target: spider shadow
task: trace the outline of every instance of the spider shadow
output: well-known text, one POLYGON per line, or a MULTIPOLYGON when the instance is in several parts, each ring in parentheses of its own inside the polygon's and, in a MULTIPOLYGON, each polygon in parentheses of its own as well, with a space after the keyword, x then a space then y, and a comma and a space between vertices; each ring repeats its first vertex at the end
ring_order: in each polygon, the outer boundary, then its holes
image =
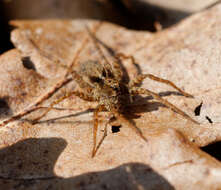
MULTIPOLYGON (((140 163, 126 163, 112 169, 102 170, 104 171, 86 173, 73 177, 65 178, 57 176, 54 171, 53 171, 58 158, 68 144, 63 138, 30 138, 19 141, 5 148, 0 149, 0 184, 2 189, 56 189, 129 189, 140 189, 141 187, 145 190, 152 189, 156 189, 160 187, 160 189, 167 189, 171 190, 175 188, 162 176, 155 171, 150 166, 140 163)), ((65 165, 62 164, 62 158, 58 164, 58 168, 62 168, 61 171, 65 175, 65 165)), ((64 162, 72 168, 72 162, 78 167, 74 162, 74 158, 64 162)), ((93 158, 85 158, 89 160, 93 158)))
MULTIPOLYGON (((59 122, 58 120, 66 119, 68 118, 75 117, 85 114, 87 114, 94 111, 94 109, 90 108, 84 111, 79 112, 72 114, 64 115, 60 117, 56 117, 51 119, 41 120, 33 123, 33 121, 29 119, 20 119, 20 121, 24 121, 34 124, 52 123, 58 123, 62 124, 60 123, 64 124, 66 123, 67 125, 67 123, 76 124, 85 123, 81 121, 65 121, 59 122)), ((87 120, 86 123, 88 123, 87 120)))
MULTIPOLYGON (((126 110, 125 114, 126 114, 128 118, 132 119, 139 118, 139 115, 135 115, 137 114, 149 112, 156 111, 161 107, 167 107, 167 106, 157 101, 154 101, 150 102, 150 100, 154 100, 155 99, 151 96, 144 97, 139 95, 135 96, 135 103, 132 104, 127 107, 126 110)), ((161 97, 172 96, 170 95, 179 96, 183 96, 181 93, 173 91, 167 91, 158 93, 161 97)))

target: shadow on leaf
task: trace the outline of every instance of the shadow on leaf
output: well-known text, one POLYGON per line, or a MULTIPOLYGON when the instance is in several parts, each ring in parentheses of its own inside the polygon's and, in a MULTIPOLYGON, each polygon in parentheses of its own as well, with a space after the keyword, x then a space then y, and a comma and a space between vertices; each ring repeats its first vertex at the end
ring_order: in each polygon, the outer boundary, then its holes
POLYGON ((92 172, 69 178, 64 178, 57 176, 53 171, 54 166, 60 154, 65 148, 67 144, 65 140, 60 138, 30 138, 18 142, 6 148, 0 149, 0 184, 2 189, 75 189, 146 189, 144 190, 153 189, 174 189, 165 178, 164 178, 147 165, 139 163, 128 163, 112 169, 99 172, 92 172))

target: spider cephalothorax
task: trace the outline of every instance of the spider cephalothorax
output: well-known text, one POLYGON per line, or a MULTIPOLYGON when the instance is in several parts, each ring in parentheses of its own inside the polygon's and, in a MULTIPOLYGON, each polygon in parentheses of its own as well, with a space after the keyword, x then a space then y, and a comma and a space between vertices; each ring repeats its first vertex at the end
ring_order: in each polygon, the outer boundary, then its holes
POLYGON ((129 104, 131 99, 130 97, 130 93, 128 88, 128 84, 127 84, 122 81, 117 79, 113 72, 111 66, 110 68, 106 68, 98 62, 96 61, 92 61, 92 60, 80 64, 80 68, 79 72, 84 80, 88 82, 91 88, 91 92, 90 92, 96 101, 100 102, 100 103, 107 111, 111 111, 114 110, 118 112, 120 112, 124 111, 124 105, 128 105, 129 104))

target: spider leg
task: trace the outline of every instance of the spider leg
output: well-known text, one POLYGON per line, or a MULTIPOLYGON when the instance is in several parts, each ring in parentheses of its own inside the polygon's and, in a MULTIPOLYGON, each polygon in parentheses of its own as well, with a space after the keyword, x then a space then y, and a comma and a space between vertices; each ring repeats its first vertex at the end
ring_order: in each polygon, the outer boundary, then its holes
POLYGON ((94 116, 94 120, 93 133, 93 147, 92 154, 92 158, 94 157, 97 151, 96 144, 97 129, 98 127, 98 113, 104 110, 104 106, 102 105, 98 105, 95 110, 94 113, 93 118, 94 116))
POLYGON ((107 64, 103 67, 106 67, 104 68, 110 71, 112 71, 111 64, 104 54, 99 45, 97 41, 97 39, 95 35, 95 32, 92 32, 86 24, 86 28, 89 35, 92 40, 95 47, 99 53, 102 58, 107 64))
MULTIPOLYGON (((93 98, 90 96, 81 92, 77 91, 72 91, 65 94, 65 95, 56 100, 52 102, 50 106, 49 106, 45 112, 38 117, 34 119, 32 123, 35 123, 45 116, 49 111, 53 109, 53 106, 59 103, 73 95, 77 96, 82 99, 86 101, 95 101, 94 98, 93 98)), ((40 106, 39 108, 41 108, 40 106)))
POLYGON ((121 80, 123 75, 121 67, 118 63, 119 62, 115 61, 113 63, 112 61, 113 69, 114 67, 113 72, 113 73, 115 77, 118 81, 121 80))
POLYGON ((77 51, 73 60, 70 65, 69 65, 66 73, 65 76, 66 78, 71 72, 72 74, 72 69, 75 64, 76 63, 78 59, 80 54, 85 47, 88 42, 89 39, 87 37, 83 42, 81 46, 77 51))
POLYGON ((193 96, 185 92, 179 88, 172 82, 168 80, 157 77, 151 74, 141 74, 139 75, 135 78, 135 79, 131 81, 129 85, 130 85, 131 89, 132 88, 139 85, 145 78, 149 78, 155 81, 163 83, 168 85, 176 89, 177 90, 183 95, 187 97, 189 97, 193 98, 193 96))
POLYGON ((116 53, 116 55, 118 58, 125 59, 129 59, 133 65, 136 69, 137 70, 137 74, 140 74, 141 72, 141 70, 139 66, 136 62, 134 57, 130 55, 126 55, 122 53, 116 53))
POLYGON ((116 118, 121 122, 125 124, 136 132, 144 141, 148 142, 147 138, 143 135, 142 131, 137 127, 133 121, 126 118, 121 114, 115 111, 113 113, 116 118))
MULTIPOLYGON (((68 108, 54 107, 40 106, 39 107, 35 107, 34 111, 35 110, 42 109, 47 109, 51 108, 51 110, 62 111, 76 111, 76 108, 68 108)), ((90 108, 89 110, 91 110, 90 108)))
POLYGON ((92 97, 88 95, 89 94, 91 93, 93 89, 92 88, 88 83, 84 81, 82 77, 75 71, 74 70, 71 72, 73 80, 75 80, 78 84, 87 94, 78 91, 72 91, 65 94, 65 95, 58 99, 52 102, 52 103, 48 109, 41 115, 33 120, 33 123, 37 122, 39 120, 45 116, 52 108, 53 106, 66 99, 73 95, 77 96, 84 100, 89 101, 96 101, 92 97))
MULTIPOLYGON (((71 70, 77 61, 78 58, 80 54, 85 47, 86 44, 88 43, 89 39, 87 36, 86 39, 83 41, 81 46, 76 53, 76 54, 73 61, 72 62, 68 68, 67 72, 65 76, 67 77, 71 72, 72 74, 72 70, 71 70)), ((99 28, 100 28, 101 24, 100 22, 98 25, 93 28, 93 33, 96 33, 99 28)))
POLYGON ((80 87, 80 88, 84 89, 84 92, 85 90, 88 94, 92 94, 91 93, 93 89, 90 84, 89 84, 85 81, 84 80, 81 75, 80 75, 75 71, 73 70, 71 74, 72 74, 72 76, 73 80, 77 82, 77 83, 80 87))
POLYGON ((92 155, 93 158, 96 154, 102 143, 107 135, 107 127, 110 122, 110 120, 106 122, 103 135, 97 146, 94 151, 92 155))
MULTIPOLYGON (((50 91, 45 94, 33 105, 19 113, 7 119, 0 123, 0 127, 1 127, 9 123, 21 118, 22 117, 36 110, 36 106, 37 106, 47 99, 51 97, 54 93, 66 84, 70 82, 72 79, 66 77, 70 74, 72 66, 77 62, 77 60, 81 52, 84 48, 88 41, 88 38, 86 38, 83 42, 81 46, 77 51, 72 62, 68 68, 68 69, 63 79, 56 84, 50 91)), ((41 55, 45 55, 45 54, 33 41, 32 39, 31 41, 38 50, 41 55)))
POLYGON ((116 59, 114 62, 110 63, 104 54, 99 44, 98 43, 99 40, 96 37, 94 33, 92 33, 88 27, 86 27, 89 34, 94 43, 95 46, 102 58, 107 64, 105 65, 110 72, 111 70, 117 80, 121 79, 123 74, 120 66, 117 61, 116 59), (112 70, 111 66, 112 64, 113 68, 112 70))
MULTIPOLYGON (((92 92, 92 89, 90 85, 84 81, 82 77, 81 76, 77 74, 77 72, 73 70, 72 72, 71 70, 72 77, 71 81, 72 80, 74 79, 79 85, 82 88, 89 94, 92 92)), ((36 110, 36 107, 33 107, 33 106, 27 110, 25 110, 20 113, 19 113, 4 121, 0 124, 0 127, 5 125, 30 113, 36 110)), ((37 102, 36 105, 36 106, 38 105, 52 95, 60 88, 65 84, 69 82, 70 80, 65 77, 61 82, 57 83, 55 87, 42 98, 41 97, 42 101, 37 102)), ((71 96, 73 94, 76 93, 75 95, 80 97, 80 98, 84 99, 84 97, 83 95, 78 93, 79 92, 71 92, 67 94, 64 96, 60 98, 63 100, 57 99, 59 100, 54 101, 50 107, 52 107, 56 104, 71 96), (69 94, 70 96, 68 96, 69 94)), ((38 117, 34 119, 33 123, 34 123, 39 120, 47 114, 51 109, 47 109, 43 114, 38 117)), ((82 49, 85 45, 86 44, 83 44, 77 53, 77 54, 74 59, 73 63, 72 65, 71 63, 72 67, 77 60, 76 56, 77 57, 78 57, 82 49)), ((67 76, 70 72, 70 68, 69 68, 66 74, 67 76)), ((87 101, 90 101, 88 97, 87 101)))
POLYGON ((160 102, 165 105, 169 108, 183 116, 185 118, 193 122, 194 123, 199 124, 198 122, 191 118, 191 117, 181 110, 166 100, 160 97, 158 94, 151 91, 150 90, 136 87, 133 87, 131 91, 131 93, 135 95, 136 94, 143 94, 152 96, 154 98, 160 102))

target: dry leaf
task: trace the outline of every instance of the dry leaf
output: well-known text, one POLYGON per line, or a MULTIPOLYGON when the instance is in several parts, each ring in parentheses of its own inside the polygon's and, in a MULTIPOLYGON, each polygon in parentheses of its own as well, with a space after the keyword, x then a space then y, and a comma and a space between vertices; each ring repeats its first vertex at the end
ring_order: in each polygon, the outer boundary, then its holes
MULTIPOLYGON (((74 96, 55 106, 62 108, 73 108, 65 110, 52 110, 40 123, 33 125, 24 120, 18 120, 10 123, 0 129, 1 142, 0 159, 0 184, 5 189, 35 189, 70 189, 74 188, 83 189, 221 189, 221 163, 214 158, 200 150, 200 147, 221 140, 220 117, 221 92, 219 84, 221 71, 219 66, 220 58, 221 21, 217 18, 221 17, 221 4, 207 11, 194 15, 173 28, 153 34, 146 32, 131 31, 124 28, 107 23, 102 23, 96 34, 99 39, 117 52, 134 56, 142 72, 149 73, 172 81, 177 85, 194 96, 194 98, 187 98, 179 95, 168 86, 148 80, 144 80, 143 87, 153 90, 201 123, 200 125, 195 124, 167 108, 150 97, 137 99, 136 103, 144 106, 134 105, 133 112, 141 117, 133 119, 149 141, 146 143, 129 128, 123 125, 118 133, 111 133, 111 127, 108 128, 108 134, 94 158, 90 158, 93 145, 92 135, 93 115, 87 110, 96 106, 74 96), (194 110, 203 102, 199 116, 194 116, 194 110), (51 117, 54 122, 47 122, 51 117), (213 123, 208 122, 209 117, 213 123)), ((85 22, 92 28, 100 23, 95 21, 78 20, 72 21, 51 20, 47 21, 13 21, 12 24, 18 27, 12 33, 12 41, 16 48, 4 54, 0 58, 1 70, 0 87, 0 96, 5 106, 14 114, 21 112, 36 104, 59 82, 63 80, 66 70, 66 66, 72 62, 77 50, 88 35, 85 28, 85 22)), ((79 62, 94 59, 102 61, 91 40, 80 56, 79 62)), ((68 81, 66 85, 41 104, 41 106, 47 106, 54 100, 76 87, 76 82, 68 81)), ((107 113, 100 114, 99 139, 103 134, 104 122, 109 119, 107 113)), ((128 59, 123 64, 132 78, 136 75, 136 70, 128 59)), ((43 110, 39 110, 27 116, 28 120, 38 116, 43 110)), ((111 59, 110 55, 106 56, 111 59)), ((77 69, 78 65, 73 68, 77 69)))

